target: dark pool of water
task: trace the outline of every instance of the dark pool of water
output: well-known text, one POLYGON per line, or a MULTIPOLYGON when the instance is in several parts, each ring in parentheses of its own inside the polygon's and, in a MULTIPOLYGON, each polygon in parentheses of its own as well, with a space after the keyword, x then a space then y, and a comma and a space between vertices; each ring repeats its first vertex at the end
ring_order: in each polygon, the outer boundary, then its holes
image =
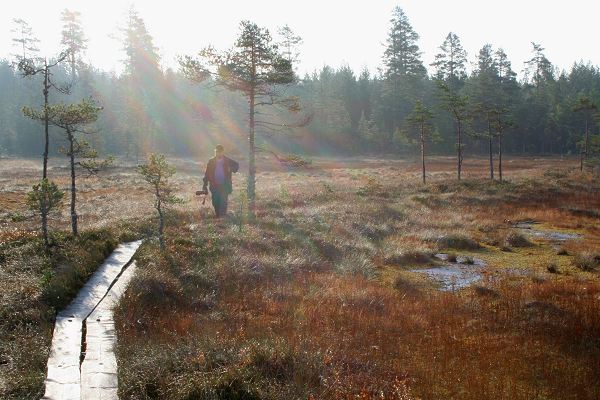
POLYGON ((437 254, 435 257, 449 264, 431 268, 414 270, 414 272, 427 274, 428 278, 439 284, 439 289, 443 291, 451 291, 461 289, 469 286, 481 280, 483 269, 486 265, 482 260, 476 259, 471 259, 459 256, 456 262, 448 262, 448 254, 437 254))

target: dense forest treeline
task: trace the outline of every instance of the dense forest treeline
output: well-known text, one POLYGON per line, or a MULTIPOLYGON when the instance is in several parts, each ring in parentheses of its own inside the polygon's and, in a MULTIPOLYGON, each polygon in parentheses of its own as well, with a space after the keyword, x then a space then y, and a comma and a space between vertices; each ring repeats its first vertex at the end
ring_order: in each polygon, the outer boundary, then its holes
MULTIPOLYGON (((283 134, 257 131, 262 146, 272 146, 284 152, 311 154, 367 154, 414 153, 418 142, 407 120, 418 102, 432 114, 428 151, 437 154, 455 154, 457 147, 457 123, 462 127, 461 149, 466 153, 488 154, 500 138, 505 152, 516 154, 581 154, 587 125, 592 143, 597 140, 596 104, 600 104, 600 69, 588 63, 576 63, 567 71, 560 71, 547 59, 541 46, 533 43, 531 58, 523 67, 523 79, 518 79, 508 55, 501 49, 485 44, 476 56, 467 56, 461 45, 459 37, 452 33, 442 39, 434 64, 427 66, 423 62, 418 44, 419 37, 400 7, 392 12, 387 43, 382 50, 382 68, 375 73, 367 70, 356 72, 346 66, 336 69, 327 66, 297 79, 287 92, 298 97, 305 113, 311 116, 310 124, 283 134)), ((65 10, 63 14, 62 44, 70 55, 51 70, 52 86, 49 90, 49 103, 74 102, 90 97, 103 107, 89 140, 100 153, 139 158, 152 151, 188 156, 208 153, 217 141, 245 155, 247 128, 247 104, 240 94, 216 89, 210 80, 195 85, 178 70, 163 69, 157 50, 141 16, 132 8, 120 35, 124 53, 124 73, 118 74, 105 72, 83 62, 87 40, 77 12, 65 10)), ((0 62, 0 155, 32 156, 41 154, 43 127, 39 122, 26 118, 21 111, 24 106, 43 106, 43 74, 24 77, 17 65, 19 60, 39 57, 32 28, 23 20, 15 20, 14 38, 15 56, 0 62)), ((301 38, 285 26, 275 36, 281 51, 293 63, 300 56, 297 51, 301 38)), ((51 136, 51 153, 65 145, 55 131, 51 136)))

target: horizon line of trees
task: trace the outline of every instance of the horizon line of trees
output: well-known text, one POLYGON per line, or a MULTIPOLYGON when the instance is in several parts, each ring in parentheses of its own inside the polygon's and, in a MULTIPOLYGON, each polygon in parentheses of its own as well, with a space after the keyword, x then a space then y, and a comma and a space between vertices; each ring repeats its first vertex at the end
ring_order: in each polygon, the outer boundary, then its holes
MULTIPOLYGON (((588 63, 575 63, 569 71, 560 71, 546 58, 542 45, 533 43, 531 59, 526 62, 524 79, 518 80, 507 53, 486 43, 476 56, 473 72, 466 69, 469 59, 456 34, 450 32, 441 44, 433 64, 425 66, 418 44, 419 35, 413 29, 405 13, 398 7, 393 10, 388 37, 382 56, 383 67, 375 74, 365 69, 357 73, 346 65, 336 69, 326 66, 319 71, 296 78, 287 90, 312 117, 310 122, 289 134, 279 135, 257 127, 257 147, 302 154, 411 154, 422 146, 409 121, 417 103, 431 112, 427 149, 430 154, 456 154, 459 171, 464 154, 500 154, 500 142, 503 153, 522 154, 577 154, 586 159, 592 155, 598 132, 597 106, 600 102, 600 69, 588 63)), ((100 134, 90 136, 90 143, 101 153, 142 159, 151 151, 187 156, 208 154, 216 143, 222 143, 234 153, 245 154, 248 122, 247 103, 243 96, 224 90, 213 90, 215 82, 210 76, 200 84, 191 83, 182 71, 161 68, 158 52, 141 16, 132 7, 120 35, 124 55, 124 73, 119 76, 99 70, 83 61, 87 40, 77 12, 63 11, 62 45, 71 51, 51 72, 54 82, 75 82, 70 94, 52 93, 55 101, 65 101, 92 97, 104 109, 94 127, 100 134)), ((32 156, 41 154, 40 125, 24 117, 20 111, 23 106, 41 105, 40 89, 43 76, 22 77, 13 59, 0 62, 0 155, 32 156)), ((39 58, 37 39, 25 21, 15 19, 15 58, 39 58)), ((301 38, 285 25, 277 34, 278 48, 291 64, 299 60, 298 48, 301 38)), ((49 152, 56 155, 61 145, 60 141, 52 139, 49 152)), ((60 136, 51 129, 50 136, 57 140, 60 136)))
POLYGON ((589 64, 575 64, 570 72, 558 75, 541 45, 533 43, 532 58, 526 62, 526 78, 519 82, 506 53, 486 43, 478 53, 475 71, 467 73, 467 56, 456 33, 449 32, 433 62, 434 73, 430 75, 422 61, 416 32, 399 6, 393 12, 383 59, 384 67, 375 77, 366 69, 357 77, 347 65, 336 70, 328 67, 299 79, 294 68, 299 56, 297 46, 302 40, 287 25, 279 31, 278 43, 267 30, 250 21, 242 21, 238 38, 231 48, 219 51, 208 45, 195 56, 179 57, 180 71, 161 70, 158 52, 141 16, 131 7, 125 27, 121 31, 126 70, 122 76, 109 75, 81 61, 88 43, 77 12, 63 10, 62 52, 53 59, 38 56, 37 40, 25 20, 16 20, 14 61, 0 61, 0 140, 0 152, 32 156, 43 147, 43 174, 28 194, 27 205, 39 215, 45 245, 49 247, 48 215, 60 205, 65 193, 48 177, 47 161, 51 153, 62 153, 69 157, 71 175, 70 204, 72 235, 78 236, 76 179, 82 169, 94 174, 112 162, 112 157, 98 162, 99 151, 136 158, 150 156, 148 164, 137 168, 154 187, 161 245, 164 249, 162 207, 177 200, 160 183, 174 173, 160 153, 188 155, 206 153, 218 142, 248 155, 247 197, 248 217, 255 217, 256 152, 263 151, 277 154, 274 149, 307 153, 384 154, 392 152, 407 154, 420 147, 423 184, 426 180, 426 155, 431 153, 456 154, 458 180, 460 180, 465 152, 489 154, 490 179, 494 180, 497 153, 497 177, 502 180, 502 156, 508 151, 580 154, 581 167, 598 162, 600 146, 598 102, 600 98, 600 71, 589 64), (43 122, 43 128, 34 129, 32 122, 43 122))

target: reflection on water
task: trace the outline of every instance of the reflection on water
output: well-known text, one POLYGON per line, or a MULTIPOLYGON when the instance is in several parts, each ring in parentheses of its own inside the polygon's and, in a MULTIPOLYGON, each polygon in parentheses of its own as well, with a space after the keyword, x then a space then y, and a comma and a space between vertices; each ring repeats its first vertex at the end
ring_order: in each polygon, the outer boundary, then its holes
MULTIPOLYGON (((414 270, 414 272, 426 274, 432 280, 439 284, 439 289, 443 291, 450 291, 464 288, 482 279, 482 274, 485 264, 482 260, 476 259, 471 259, 458 256, 455 263, 449 263, 443 266, 414 270)), ((448 261, 448 254, 437 254, 435 257, 443 261, 448 261)))
POLYGON ((535 222, 521 222, 514 225, 518 229, 523 233, 529 236, 534 238, 546 240, 552 242, 564 242, 570 240, 577 240, 582 238, 582 235, 575 233, 545 230, 538 229, 535 225, 538 224, 535 222))

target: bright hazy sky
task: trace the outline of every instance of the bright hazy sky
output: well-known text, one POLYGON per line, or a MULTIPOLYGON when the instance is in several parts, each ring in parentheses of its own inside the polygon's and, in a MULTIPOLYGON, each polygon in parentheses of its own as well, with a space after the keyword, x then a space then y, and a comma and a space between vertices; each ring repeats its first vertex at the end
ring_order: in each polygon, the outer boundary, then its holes
POLYGON ((600 1, 596 0, 493 0, 412 0, 408 1, 374 0, 369 1, 315 0, 292 1, 278 0, 193 1, 175 0, 162 1, 154 0, 30 0, 3 2, 0 18, 0 58, 11 54, 12 18, 24 18, 41 40, 40 48, 48 55, 55 54, 59 48, 61 26, 60 13, 64 8, 80 11, 88 42, 87 59, 100 69, 120 71, 120 43, 113 37, 125 20, 126 11, 132 3, 145 21, 166 66, 175 66, 175 55, 192 54, 209 43, 220 49, 229 48, 237 34, 239 20, 248 19, 273 31, 287 23, 302 39, 300 73, 310 72, 325 65, 336 67, 346 63, 358 73, 365 66, 374 73, 380 65, 392 9, 397 5, 403 8, 419 37, 425 63, 430 63, 448 32, 452 31, 459 35, 471 63, 485 42, 504 49, 513 63, 513 69, 519 73, 530 54, 532 41, 542 44, 550 61, 562 69, 569 69, 575 61, 589 61, 600 66, 600 54, 598 47, 598 16, 600 12, 600 1))

